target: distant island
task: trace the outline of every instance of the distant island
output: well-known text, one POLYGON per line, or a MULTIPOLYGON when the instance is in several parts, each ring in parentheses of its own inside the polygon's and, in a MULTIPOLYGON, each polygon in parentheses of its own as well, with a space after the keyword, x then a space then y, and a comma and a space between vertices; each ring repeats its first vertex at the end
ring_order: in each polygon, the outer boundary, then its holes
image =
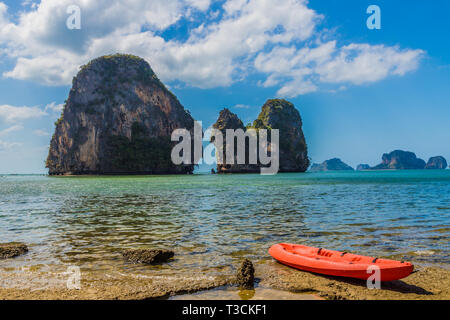
POLYGON ((370 169, 370 165, 366 164, 359 164, 356 169, 357 171, 361 171, 368 170, 370 169))
POLYGON ((421 159, 417 158, 417 156, 412 152, 399 150, 395 150, 390 153, 383 154, 381 163, 370 169, 375 170, 379 170, 394 169, 398 170, 405 169, 424 169, 426 165, 425 161, 421 159))
POLYGON ((330 171, 344 170, 349 171, 353 171, 354 169, 350 166, 343 162, 341 159, 337 158, 332 158, 334 159, 327 160, 320 164, 315 163, 311 166, 310 170, 311 172, 330 171))
MULTIPOLYGON (((374 170, 405 170, 436 169, 441 170, 446 169, 448 165, 446 159, 441 156, 435 156, 430 158, 427 163, 423 160, 417 157, 415 153, 408 151, 396 150, 389 153, 383 154, 381 163, 373 167, 367 164, 359 164, 356 169, 357 171, 374 170)), ((313 164, 309 171, 313 172, 326 171, 352 170, 354 169, 338 158, 332 158, 334 159, 327 160, 320 164, 313 164)))
POLYGON ((382 159, 382 163, 376 166, 371 168, 371 170, 386 170, 391 169, 395 170, 414 169, 447 169, 447 162, 444 157, 440 156, 435 157, 431 157, 427 163, 423 160, 419 158, 412 152, 399 150, 395 150, 390 153, 383 154, 382 159))
POLYGON ((437 156, 435 157, 431 157, 427 163, 425 169, 446 169, 447 167, 447 162, 445 158, 441 156, 437 156))

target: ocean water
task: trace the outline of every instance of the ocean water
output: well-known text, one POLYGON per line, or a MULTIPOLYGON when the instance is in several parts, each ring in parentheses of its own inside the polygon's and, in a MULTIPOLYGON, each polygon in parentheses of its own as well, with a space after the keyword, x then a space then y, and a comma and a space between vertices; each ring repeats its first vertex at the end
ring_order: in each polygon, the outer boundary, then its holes
POLYGON ((40 270, 71 266, 79 266, 83 272, 98 271, 122 274, 148 274, 169 275, 191 272, 204 275, 235 272, 232 267, 245 257, 257 261, 269 260, 268 249, 273 243, 290 242, 374 256, 410 260, 421 265, 437 265, 449 268, 450 262, 450 170, 392 171, 293 173, 272 176, 250 175, 216 175, 202 174, 179 176, 81 177, 19 176, 0 176, 0 242, 26 242, 30 248, 30 253, 17 258, 0 261, 0 284, 7 284, 6 273, 20 270, 40 270), (123 261, 120 251, 127 248, 173 248, 177 254, 170 263, 153 266, 132 265, 123 261))

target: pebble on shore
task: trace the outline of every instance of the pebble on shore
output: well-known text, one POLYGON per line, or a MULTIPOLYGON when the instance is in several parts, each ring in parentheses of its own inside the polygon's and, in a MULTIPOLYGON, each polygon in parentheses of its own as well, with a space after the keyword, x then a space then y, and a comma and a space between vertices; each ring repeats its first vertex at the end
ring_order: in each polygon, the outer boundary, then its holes
POLYGON ((0 259, 6 259, 13 258, 19 256, 28 252, 28 248, 25 244, 21 243, 3 243, 5 244, 0 244, 0 259))
POLYGON ((242 264, 238 271, 237 276, 237 281, 240 287, 247 289, 252 289, 254 286, 254 276, 255 270, 253 264, 250 260, 246 259, 245 259, 242 264))
POLYGON ((170 250, 156 249, 141 249, 133 250, 135 249, 130 249, 122 252, 123 257, 128 261, 134 263, 152 264, 165 262, 174 256, 174 252, 170 250))

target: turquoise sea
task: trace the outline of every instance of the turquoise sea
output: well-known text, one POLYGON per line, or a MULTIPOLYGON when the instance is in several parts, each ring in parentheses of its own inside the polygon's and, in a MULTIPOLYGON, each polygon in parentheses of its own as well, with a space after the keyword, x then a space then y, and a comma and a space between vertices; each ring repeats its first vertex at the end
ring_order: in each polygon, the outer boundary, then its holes
POLYGON ((270 259, 266 250, 274 243, 290 242, 375 256, 407 259, 422 265, 438 265, 449 268, 450 259, 450 170, 422 170, 416 171, 392 171, 293 173, 272 176, 250 175, 216 175, 202 174, 178 176, 73 177, 23 176, 0 176, 0 242, 26 242, 30 247, 30 252, 24 256, 0 262, 0 284, 7 285, 7 277, 3 273, 16 273, 20 270, 51 270, 72 265, 79 266, 83 272, 98 271, 120 274, 162 274, 169 275, 182 272, 194 272, 205 275, 234 272, 232 267, 245 257, 257 261, 270 259), (173 248, 177 254, 170 263, 151 267, 129 264, 123 261, 120 253, 123 248, 173 248))

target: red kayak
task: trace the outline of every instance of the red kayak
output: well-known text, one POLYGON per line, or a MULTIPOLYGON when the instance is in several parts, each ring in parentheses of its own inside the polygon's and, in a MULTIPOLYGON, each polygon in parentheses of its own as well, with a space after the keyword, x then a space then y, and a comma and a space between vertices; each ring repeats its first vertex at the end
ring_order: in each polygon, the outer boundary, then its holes
POLYGON ((294 244, 281 243, 273 245, 269 250, 269 253, 273 258, 286 265, 302 270, 326 275, 347 277, 367 280, 373 273, 373 271, 368 271, 369 266, 377 266, 380 270, 381 281, 389 281, 401 279, 406 277, 412 273, 414 268, 413 263, 370 257, 343 252, 329 250, 294 244))

